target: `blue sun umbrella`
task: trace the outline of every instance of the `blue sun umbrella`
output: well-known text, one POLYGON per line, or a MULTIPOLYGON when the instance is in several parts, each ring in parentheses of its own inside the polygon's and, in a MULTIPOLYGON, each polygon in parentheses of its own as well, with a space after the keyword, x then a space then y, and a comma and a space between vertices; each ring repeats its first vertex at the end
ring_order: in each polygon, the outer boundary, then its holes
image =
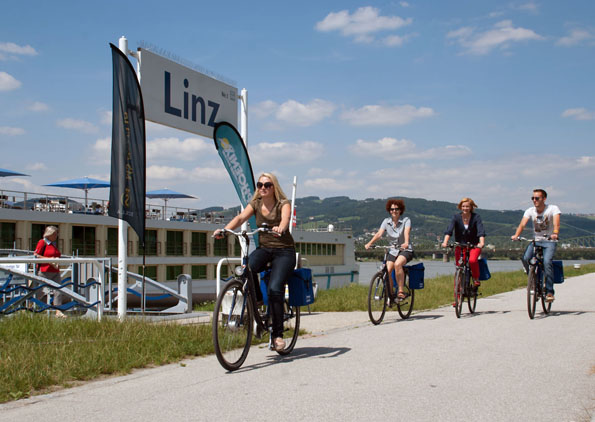
POLYGON ((6 169, 0 168, 0 177, 20 176, 29 176, 29 175, 13 171, 6 169))
POLYGON ((196 199, 195 197, 182 193, 181 193, 165 188, 166 189, 154 190, 145 193, 147 197, 152 199, 157 198, 164 200, 164 217, 165 219, 167 208, 167 199, 182 199, 187 198, 192 199, 196 199))
POLYGON ((74 179, 57 182, 44 185, 46 186, 67 188, 76 189, 80 189, 85 191, 85 209, 87 209, 88 190, 96 188, 106 188, 110 187, 110 183, 105 181, 100 180, 87 177, 82 178, 74 179))

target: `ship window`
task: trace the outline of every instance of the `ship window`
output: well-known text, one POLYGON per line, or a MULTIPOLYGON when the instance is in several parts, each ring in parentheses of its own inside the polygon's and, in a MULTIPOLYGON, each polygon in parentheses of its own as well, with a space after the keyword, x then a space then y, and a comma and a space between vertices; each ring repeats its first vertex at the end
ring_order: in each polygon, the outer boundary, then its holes
MULTIPOLYGON (((145 277, 149 278, 156 281, 157 279, 157 266, 145 266, 145 277)), ((139 269, 139 272, 143 273, 142 272, 142 265, 139 269)))
POLYGON ((191 273, 192 279, 206 279, 207 277, 207 265, 193 265, 192 268, 191 273))
POLYGON ((72 249, 73 255, 92 256, 96 254, 95 247, 95 227, 85 226, 72 226, 72 249))
POLYGON ((107 234, 107 255, 109 256, 113 256, 118 255, 118 228, 108 227, 107 234))
POLYGON ((31 226, 31 232, 30 245, 29 249, 34 251, 36 247, 39 240, 43 239, 43 234, 45 230, 46 225, 44 224, 37 224, 33 223, 31 226))
POLYGON ((183 266, 181 265, 174 265, 170 266, 166 266, 166 279, 169 280, 177 280, 177 278, 183 271, 183 266))
POLYGON ((183 231, 167 231, 166 255, 174 256, 178 256, 183 255, 183 231))
POLYGON ((218 239, 214 239, 214 255, 217 256, 227 256, 228 252, 227 251, 227 239, 225 236, 224 238, 218 239))
POLYGON ((193 232, 192 234, 191 251, 192 256, 207 256, 207 232, 193 232))
POLYGON ((336 245, 334 244, 332 244, 331 247, 331 255, 335 256, 336 255, 337 255, 336 249, 336 245))
MULTIPOLYGON (((157 230, 145 230, 145 236, 146 256, 153 256, 157 255, 157 230)), ((143 250, 142 245, 139 244, 139 255, 143 255, 143 250)))
POLYGON ((0 248, 13 249, 15 241, 16 223, 0 223, 0 248))

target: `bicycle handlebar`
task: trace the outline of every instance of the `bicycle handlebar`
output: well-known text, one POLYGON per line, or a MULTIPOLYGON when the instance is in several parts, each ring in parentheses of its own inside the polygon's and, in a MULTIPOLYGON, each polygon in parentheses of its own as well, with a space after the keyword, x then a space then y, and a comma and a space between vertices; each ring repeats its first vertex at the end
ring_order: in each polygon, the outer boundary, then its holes
POLYGON ((447 248, 464 247, 466 247, 472 249, 477 248, 477 246, 476 245, 469 242, 464 243, 458 242, 453 242, 449 244, 448 243, 447 248))
MULTIPOLYGON (((260 227, 250 232, 244 231, 242 231, 236 232, 230 229, 225 229, 227 228, 220 229, 220 233, 224 233, 222 234, 228 233, 234 235, 238 237, 243 236, 250 236, 255 234, 259 232, 268 233, 272 233, 273 235, 274 236, 279 237, 282 235, 274 231, 270 228, 266 227, 260 227)), ((215 234, 213 234, 213 237, 215 237, 215 234)))
MULTIPOLYGON (((526 238, 520 236, 515 239, 510 239, 513 241, 521 241, 536 242, 540 240, 526 238)), ((548 241, 554 242, 558 242, 558 240, 554 240, 547 236, 545 240, 548 241)))

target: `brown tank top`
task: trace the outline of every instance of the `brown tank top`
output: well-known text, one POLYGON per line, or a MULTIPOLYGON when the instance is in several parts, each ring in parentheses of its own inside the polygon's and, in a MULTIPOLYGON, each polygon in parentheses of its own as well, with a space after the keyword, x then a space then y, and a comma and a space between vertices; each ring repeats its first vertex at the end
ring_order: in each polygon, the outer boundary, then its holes
MULTIPOLYGON (((286 204, 290 204, 289 200, 284 200, 277 202, 269 214, 265 217, 262 213, 262 200, 258 198, 250 202, 250 204, 255 211, 256 226, 261 227, 263 223, 267 224, 270 229, 280 224, 282 215, 281 214, 282 207, 286 204)), ((259 233, 259 243, 261 247, 270 248, 295 248, 294 240, 289 231, 285 231, 279 238, 269 233, 259 233)))

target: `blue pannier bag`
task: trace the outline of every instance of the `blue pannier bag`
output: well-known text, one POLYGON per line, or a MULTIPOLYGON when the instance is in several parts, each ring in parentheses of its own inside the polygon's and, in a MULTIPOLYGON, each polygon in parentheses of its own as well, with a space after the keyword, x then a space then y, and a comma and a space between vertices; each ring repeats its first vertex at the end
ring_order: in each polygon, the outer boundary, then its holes
POLYGON ((480 282, 481 281, 489 280, 491 278, 491 274, 489 270, 487 261, 485 258, 482 258, 478 259, 480 273, 479 278, 480 282))
POLYGON ((422 262, 417 264, 405 266, 408 270, 409 278, 409 287, 412 289, 424 289, 424 274, 425 268, 422 262))
POLYGON ((563 283, 564 282, 564 278, 563 261, 555 260, 554 262, 553 260, 554 274, 554 283, 559 284, 563 283))
POLYGON ((307 268, 300 268, 293 271, 293 275, 289 281, 289 306, 306 306, 312 304, 314 301, 314 295, 311 269, 307 268))
MULTIPOLYGON (((564 282, 563 263, 563 261, 555 260, 552 261, 554 272, 554 283, 556 284, 560 284, 564 282)), ((540 281, 542 280, 543 276, 540 266, 539 268, 539 273, 538 271, 540 281)))

